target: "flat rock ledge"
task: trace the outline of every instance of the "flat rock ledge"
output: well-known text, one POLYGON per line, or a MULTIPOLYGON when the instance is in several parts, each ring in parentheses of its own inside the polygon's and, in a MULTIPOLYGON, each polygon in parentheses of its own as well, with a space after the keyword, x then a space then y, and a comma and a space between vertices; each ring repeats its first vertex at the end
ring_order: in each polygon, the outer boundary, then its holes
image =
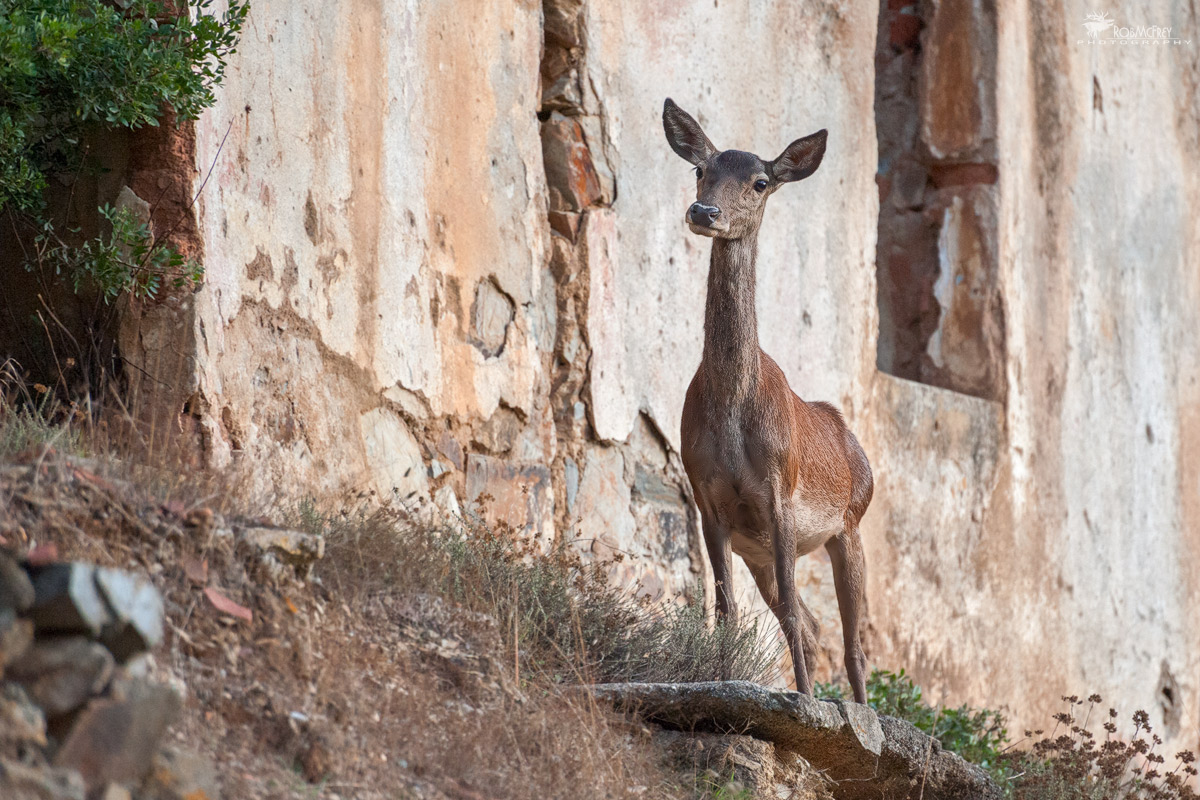
POLYGON ((598 684, 586 688, 597 698, 667 728, 753 736, 799 755, 834 782, 833 793, 838 800, 921 797, 927 800, 999 800, 1001 792, 982 769, 941 748, 937 742, 905 721, 878 715, 867 706, 851 702, 818 700, 796 692, 770 689, 748 681, 725 681, 683 684, 657 683, 598 684))

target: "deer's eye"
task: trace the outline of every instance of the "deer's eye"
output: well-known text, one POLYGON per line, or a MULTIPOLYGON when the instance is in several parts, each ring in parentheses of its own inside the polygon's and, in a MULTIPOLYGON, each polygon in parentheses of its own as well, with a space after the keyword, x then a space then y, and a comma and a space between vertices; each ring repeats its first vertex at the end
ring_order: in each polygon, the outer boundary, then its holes
POLYGON ((763 192, 767 188, 768 182, 764 179, 760 179, 754 183, 754 189, 758 192, 763 192))
POLYGON ((698 180, 703 178, 703 169, 697 165, 695 168, 695 173, 698 180))

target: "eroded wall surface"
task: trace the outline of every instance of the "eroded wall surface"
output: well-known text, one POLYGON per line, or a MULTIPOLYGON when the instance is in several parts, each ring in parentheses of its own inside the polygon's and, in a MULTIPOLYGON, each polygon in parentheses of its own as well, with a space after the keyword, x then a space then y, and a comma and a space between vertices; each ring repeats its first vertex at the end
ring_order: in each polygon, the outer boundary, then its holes
MULTIPOLYGON (((482 2, 330 2, 256 2, 217 105, 196 125, 199 216, 207 279, 188 309, 189 398, 180 413, 211 465, 240 467, 257 491, 341 502, 364 497, 450 511, 481 506, 487 518, 603 556, 624 555, 616 575, 652 594, 685 594, 708 574, 677 448, 681 397, 700 357, 708 245, 682 226, 694 178, 664 142, 659 115, 666 95, 697 116, 715 143, 772 157, 794 138, 827 127, 830 150, 815 176, 772 197, 760 238, 759 307, 761 339, 803 398, 836 401, 862 440, 876 472, 876 497, 864 520, 869 580, 868 653, 877 666, 907 669, 940 700, 1008 707, 1016 730, 1045 721, 1062 694, 1100 692, 1126 709, 1151 709, 1174 740, 1195 746, 1200 718, 1200 639, 1189 627, 1200 609, 1200 353, 1194 332, 1200 322, 1199 44, 1149 48, 1084 45, 1083 5, 947 0, 914 6, 820 3, 482 2), (875 245, 882 205, 915 224, 927 271, 913 381, 880 371, 875 245), (884 166, 875 130, 881 107, 874 67, 893 58, 909 92, 901 171, 884 166)), ((820 552, 800 562, 801 593, 824 625, 821 679, 840 671, 840 628, 828 563, 820 552)), ((1121 8, 1122 24, 1168 25, 1196 37, 1196 13, 1160 0, 1121 8)), ((743 608, 762 615, 747 572, 738 572, 743 608)), ((139 341, 170 338, 148 314, 139 341)))

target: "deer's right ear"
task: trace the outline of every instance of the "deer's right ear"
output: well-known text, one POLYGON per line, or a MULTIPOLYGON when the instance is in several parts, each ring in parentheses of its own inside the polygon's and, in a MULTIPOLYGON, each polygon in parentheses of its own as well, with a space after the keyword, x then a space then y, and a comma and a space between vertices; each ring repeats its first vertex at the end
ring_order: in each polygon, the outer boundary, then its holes
POLYGON ((695 166, 705 162, 717 151, 696 121, 676 105, 672 99, 668 98, 664 102, 663 123, 668 142, 675 153, 695 166))

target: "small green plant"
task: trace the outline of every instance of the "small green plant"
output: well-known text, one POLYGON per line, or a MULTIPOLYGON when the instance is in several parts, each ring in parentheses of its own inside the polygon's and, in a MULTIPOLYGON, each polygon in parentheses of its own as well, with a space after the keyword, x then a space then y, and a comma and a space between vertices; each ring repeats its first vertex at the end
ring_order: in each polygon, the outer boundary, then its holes
POLYGON ((738 780, 735 775, 730 774, 726 779, 719 779, 715 776, 700 776, 699 796, 708 800, 754 800, 754 792, 738 780))
MULTIPOLYGON (((879 713, 908 721, 920 730, 937 739, 943 747, 984 768, 1001 784, 1006 781, 1009 766, 1002 763, 1000 757, 1009 740, 1003 715, 999 711, 987 709, 973 709, 966 705, 955 708, 936 708, 925 702, 922 691, 903 670, 897 672, 875 669, 867 681, 868 704, 879 713)), ((816 684, 815 695, 827 699, 845 699, 845 690, 837 684, 816 684)))
POLYGON ((159 245, 146 222, 139 219, 130 207, 117 208, 106 204, 99 209, 100 216, 108 223, 110 231, 74 247, 67 244, 59 237, 52 223, 44 220, 42 231, 35 237, 38 261, 57 275, 70 281, 75 292, 79 293, 88 283, 98 288, 107 304, 126 292, 138 298, 153 298, 167 280, 176 288, 201 281, 204 272, 198 262, 185 258, 172 248, 159 245))
POLYGON ((103 227, 112 231, 77 248, 65 242, 47 207, 47 188, 52 177, 59 177, 72 186, 81 172, 100 168, 88 155, 87 136, 111 128, 155 127, 171 111, 180 120, 192 119, 215 102, 214 87, 220 83, 248 12, 247 0, 231 0, 224 15, 212 13, 213 0, 116 0, 0 0, 0 210, 37 238, 39 259, 27 262, 27 268, 48 267, 71 282, 77 293, 85 283, 94 282, 108 301, 125 292, 148 297, 157 292, 164 280, 198 280, 201 271, 152 237, 148 228, 126 212, 99 208, 103 227))

